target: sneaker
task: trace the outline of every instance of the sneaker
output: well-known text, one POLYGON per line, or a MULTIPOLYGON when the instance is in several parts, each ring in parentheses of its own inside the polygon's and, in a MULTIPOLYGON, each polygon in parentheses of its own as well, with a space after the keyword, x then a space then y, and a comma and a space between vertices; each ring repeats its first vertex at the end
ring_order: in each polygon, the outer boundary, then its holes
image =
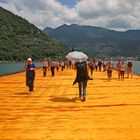
POLYGON ((83 102, 86 101, 86 96, 83 97, 83 102))
POLYGON ((30 91, 30 94, 33 94, 33 91, 30 91))
POLYGON ((82 98, 81 94, 79 97, 80 98, 82 98))

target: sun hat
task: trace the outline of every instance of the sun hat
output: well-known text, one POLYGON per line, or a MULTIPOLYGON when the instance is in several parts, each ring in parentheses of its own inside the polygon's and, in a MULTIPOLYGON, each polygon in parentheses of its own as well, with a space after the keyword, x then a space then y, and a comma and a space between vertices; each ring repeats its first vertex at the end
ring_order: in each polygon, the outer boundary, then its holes
POLYGON ((27 59, 28 61, 32 61, 32 59, 30 58, 27 59))

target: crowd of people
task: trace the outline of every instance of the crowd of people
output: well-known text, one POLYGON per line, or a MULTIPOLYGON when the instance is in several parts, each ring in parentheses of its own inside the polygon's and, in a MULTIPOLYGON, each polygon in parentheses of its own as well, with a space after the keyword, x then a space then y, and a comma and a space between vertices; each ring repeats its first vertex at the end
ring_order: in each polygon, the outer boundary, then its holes
MULTIPOLYGON (((133 63, 131 59, 129 59, 125 64, 125 61, 123 60, 118 60, 118 62, 116 64, 111 61, 113 60, 109 59, 108 61, 97 60, 93 59, 88 61, 82 62, 78 62, 74 63, 74 62, 68 60, 62 61, 54 61, 52 60, 50 61, 45 58, 42 62, 42 74, 45 78, 46 76, 47 70, 48 68, 51 72, 51 76, 54 77, 55 75, 55 71, 58 71, 60 68, 62 72, 65 68, 74 69, 76 69, 77 72, 76 77, 73 83, 74 86, 77 82, 78 83, 79 91, 79 98, 83 100, 81 101, 85 101, 86 99, 86 93, 87 81, 89 80, 93 80, 93 73, 94 71, 105 72, 107 73, 107 77, 109 81, 112 79, 112 72, 114 69, 117 70, 118 75, 118 79, 120 79, 124 80, 126 71, 127 73, 127 78, 131 77, 132 79, 132 71, 133 63)), ((26 84, 29 88, 29 92, 33 94, 34 88, 35 73, 36 67, 31 58, 28 58, 24 69, 26 72, 26 84)))
POLYGON ((91 77, 93 73, 93 70, 98 71, 100 71, 107 72, 107 76, 109 81, 111 80, 112 76, 112 72, 113 70, 117 70, 118 74, 118 79, 120 79, 124 80, 125 77, 125 73, 127 73, 127 78, 131 77, 131 79, 133 75, 132 72, 133 63, 131 59, 128 59, 128 62, 127 60, 125 64, 125 62, 122 58, 122 61, 120 58, 116 64, 116 62, 115 60, 113 64, 113 62, 110 58, 108 61, 94 60, 87 63, 89 63, 89 67, 91 72, 91 77))
POLYGON ((42 63, 43 75, 45 78, 47 69, 50 69, 51 71, 52 77, 56 76, 55 75, 55 68, 57 72, 60 68, 62 71, 66 68, 71 68, 69 69, 74 68, 74 63, 71 63, 73 62, 66 60, 68 61, 62 61, 64 60, 59 61, 55 61, 53 60, 49 61, 45 58, 42 63))

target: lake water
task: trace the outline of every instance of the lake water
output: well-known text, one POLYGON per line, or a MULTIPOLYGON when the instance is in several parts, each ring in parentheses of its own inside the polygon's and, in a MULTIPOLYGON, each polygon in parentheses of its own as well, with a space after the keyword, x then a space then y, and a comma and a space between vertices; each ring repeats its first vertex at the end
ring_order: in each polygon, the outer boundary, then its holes
MULTIPOLYGON (((24 70, 25 63, 0 63, 0 76, 11 74, 18 73, 19 72, 23 72, 24 70)), ((35 64, 37 68, 41 67, 41 63, 37 62, 33 63, 35 64)))
MULTIPOLYGON (((22 72, 24 68, 25 64, 26 63, 0 63, 0 76, 11 74, 19 72, 22 72)), ((133 73, 140 75, 140 61, 134 61, 133 64, 133 73)), ((37 62, 34 62, 37 68, 41 67, 41 63, 37 62)))
POLYGON ((136 75, 140 75, 140 61, 134 61, 133 64, 133 73, 138 74, 136 75))

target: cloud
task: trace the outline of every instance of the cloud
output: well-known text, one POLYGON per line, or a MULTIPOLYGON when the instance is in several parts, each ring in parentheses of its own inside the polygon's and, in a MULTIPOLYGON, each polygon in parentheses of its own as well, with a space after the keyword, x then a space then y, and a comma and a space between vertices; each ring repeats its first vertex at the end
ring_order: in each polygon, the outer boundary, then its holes
POLYGON ((0 0, 1 3, 8 3, 10 1, 8 0, 0 0))
POLYGON ((120 30, 136 29, 140 29, 140 17, 139 13, 140 9, 140 5, 139 0, 86 0, 79 0, 73 7, 69 7, 59 2, 59 0, 0 0, 0 6, 1 6, 26 19, 37 26, 42 29, 46 27, 46 26, 53 27, 57 27, 63 24, 71 24, 73 23, 83 25, 90 25, 103 27, 111 29, 120 30))

